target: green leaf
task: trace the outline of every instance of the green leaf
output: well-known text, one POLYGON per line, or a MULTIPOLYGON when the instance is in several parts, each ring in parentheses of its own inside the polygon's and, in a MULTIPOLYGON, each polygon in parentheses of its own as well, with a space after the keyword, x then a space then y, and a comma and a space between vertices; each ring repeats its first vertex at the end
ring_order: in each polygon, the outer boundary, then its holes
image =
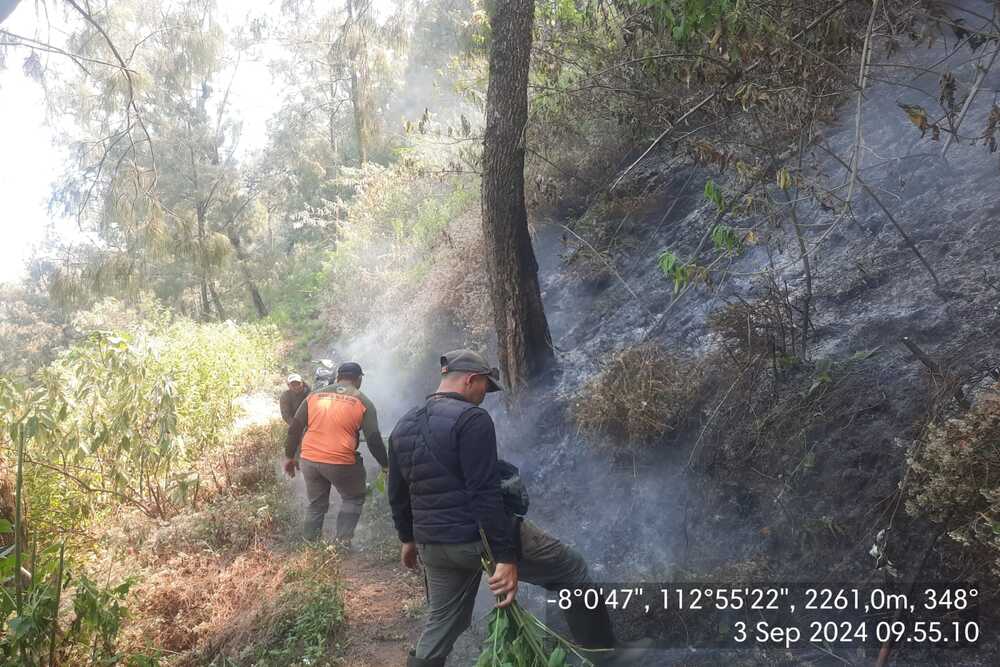
POLYGON ((0 534, 5 534, 12 533, 14 529, 13 524, 9 521, 5 519, 0 518, 0 534))
POLYGON ((30 633, 35 628, 35 622, 33 618, 20 616, 11 619, 8 624, 12 639, 17 640, 30 633))
POLYGON ((547 667, 563 667, 565 664, 566 656, 566 652, 561 646, 557 646, 552 652, 548 658, 547 667))
POLYGON ((716 206, 716 208, 720 211, 724 209, 724 199, 721 192, 716 185, 713 180, 709 179, 705 184, 704 193, 705 197, 716 206))

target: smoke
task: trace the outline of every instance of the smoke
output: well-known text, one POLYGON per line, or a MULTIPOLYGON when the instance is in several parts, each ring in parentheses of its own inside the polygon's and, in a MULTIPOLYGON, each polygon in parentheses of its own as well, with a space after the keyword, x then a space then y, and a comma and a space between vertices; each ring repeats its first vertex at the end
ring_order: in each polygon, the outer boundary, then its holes
MULTIPOLYGON (((792 289, 802 289, 805 281, 797 248, 786 230, 777 230, 773 247, 752 249, 729 262, 730 279, 672 304, 672 287, 656 267, 656 250, 669 247, 690 256, 713 216, 700 193, 708 172, 686 169, 675 177, 660 208, 636 223, 642 240, 615 261, 628 290, 617 280, 594 286, 567 274, 561 257, 564 247, 558 226, 538 225, 535 238, 544 301, 559 360, 559 371, 524 395, 515 409, 502 396, 490 395, 483 406, 494 416, 501 456, 520 467, 533 501, 528 518, 583 553, 597 581, 667 581, 688 570, 709 571, 715 566, 751 559, 769 548, 760 526, 783 525, 798 539, 775 496, 788 488, 781 481, 751 503, 721 481, 689 473, 686 456, 690 442, 623 462, 580 438, 567 415, 573 397, 611 354, 640 340, 666 316, 668 325, 657 339, 672 348, 700 354, 711 347, 706 316, 732 297, 755 299, 750 277, 772 266, 792 289), (710 493, 730 500, 705 508, 693 504, 710 493), (711 549, 692 556, 694 541, 711 549)), ((862 123, 864 151, 860 173, 945 278, 958 282, 970 279, 972 268, 988 265, 987 250, 976 238, 985 234, 997 210, 997 157, 982 145, 1000 75, 990 72, 962 122, 961 139, 950 147, 947 160, 940 157, 943 142, 921 134, 900 104, 923 106, 934 120, 944 70, 959 79, 959 99, 975 85, 977 60, 988 62, 995 43, 984 44, 973 54, 949 41, 909 46, 891 56, 899 68, 880 66, 865 96, 862 123)), ((878 205, 858 187, 853 205, 855 222, 845 222, 837 211, 802 200, 798 217, 809 224, 807 241, 814 247, 815 333, 812 358, 843 359, 860 350, 892 345, 900 334, 916 330, 938 342, 947 342, 956 317, 933 292, 929 279, 878 205), (848 287, 857 280, 867 292, 863 308, 850 296, 848 287), (863 264, 858 279, 852 266, 863 264)), ((361 363, 366 373, 363 389, 377 406, 383 434, 437 386, 439 354, 452 348, 472 346, 464 331, 433 310, 418 321, 387 312, 374 320, 366 334, 333 343, 327 357, 361 363), (432 332, 426 349, 402 353, 420 326, 432 332)), ((867 426, 873 442, 911 422, 912 408, 898 360, 887 361, 884 372, 893 376, 886 415, 867 426)), ((841 156, 848 156, 857 136, 853 106, 847 105, 839 123, 822 131, 822 141, 841 156)), ((809 174, 842 191, 844 169, 817 149, 805 159, 809 174)), ((426 74, 413 73, 411 90, 396 103, 402 114, 424 111, 419 92, 427 87, 426 74)), ((842 443, 827 434, 815 436, 832 468, 816 478, 831 487, 842 443)), ((988 2, 964 2, 955 14, 966 12, 965 25, 976 29, 992 11, 988 2)), ((648 173, 667 168, 652 155, 642 167, 648 173)), ((477 620, 487 614, 492 602, 485 594, 476 609, 477 620)), ((475 637, 466 637, 456 655, 474 653, 475 637)), ((859 506, 878 494, 873 483, 855 500, 859 506)), ((829 502, 806 491, 799 498, 808 502, 829 502)), ((850 556, 845 547, 822 566, 850 556)), ((784 567, 803 566, 789 557, 784 567)), ((874 57, 890 58, 880 47, 874 57)), ((807 518, 814 507, 798 509, 807 518)))

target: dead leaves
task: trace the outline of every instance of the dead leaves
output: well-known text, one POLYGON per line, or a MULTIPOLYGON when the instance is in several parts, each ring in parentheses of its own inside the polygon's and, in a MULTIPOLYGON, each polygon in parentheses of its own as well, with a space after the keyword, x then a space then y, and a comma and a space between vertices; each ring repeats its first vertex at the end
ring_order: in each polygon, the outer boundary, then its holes
POLYGON ((937 141, 940 139, 940 127, 935 123, 929 122, 927 112, 922 106, 898 103, 897 104, 900 108, 904 110, 910 120, 921 132, 922 139, 930 129, 932 133, 932 140, 937 141))
POLYGON ((1000 106, 994 105, 991 110, 988 120, 987 128, 984 134, 984 142, 988 147, 990 153, 996 152, 997 148, 996 130, 1000 124, 1000 106))

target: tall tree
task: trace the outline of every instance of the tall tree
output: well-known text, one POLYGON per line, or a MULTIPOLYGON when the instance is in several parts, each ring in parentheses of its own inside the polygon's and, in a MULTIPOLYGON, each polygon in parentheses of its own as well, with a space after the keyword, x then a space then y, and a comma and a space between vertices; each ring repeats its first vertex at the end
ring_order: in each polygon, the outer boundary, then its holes
POLYGON ((548 366, 554 358, 549 331, 542 304, 537 274, 537 265, 528 228, 524 194, 524 130, 527 118, 527 90, 534 12, 534 0, 496 0, 490 18, 492 38, 490 49, 483 160, 482 193, 482 220, 487 250, 487 262, 501 367, 511 387, 516 388, 548 366))
POLYGON ((62 87, 50 86, 65 116, 76 121, 79 136, 75 169, 57 194, 57 199, 78 216, 82 227, 99 235, 101 242, 87 259, 62 266, 54 279, 55 292, 68 296, 81 291, 112 294, 146 288, 185 310, 194 302, 202 317, 224 320, 231 314, 229 294, 245 286, 249 304, 261 318, 268 313, 250 263, 258 186, 244 178, 245 169, 235 155, 241 131, 230 104, 231 85, 247 42, 239 30, 228 37, 216 17, 215 0, 160 0, 146 3, 120 2, 90 17, 83 28, 70 36, 71 44, 82 44, 75 50, 90 59, 104 59, 111 44, 94 38, 94 34, 124 36, 124 43, 136 43, 129 58, 129 79, 114 69, 102 79, 72 70, 62 87), (136 145, 118 126, 123 106, 142 108, 143 127, 148 129, 149 143, 136 145), (234 260, 240 274, 226 271, 234 260))
POLYGON ((369 145, 372 139, 374 122, 369 81, 368 62, 367 26, 371 24, 369 3, 364 3, 356 9, 354 0, 347 0, 348 23, 345 29, 348 45, 350 64, 350 94, 354 116, 354 121, 359 161, 363 165, 369 161, 369 145))

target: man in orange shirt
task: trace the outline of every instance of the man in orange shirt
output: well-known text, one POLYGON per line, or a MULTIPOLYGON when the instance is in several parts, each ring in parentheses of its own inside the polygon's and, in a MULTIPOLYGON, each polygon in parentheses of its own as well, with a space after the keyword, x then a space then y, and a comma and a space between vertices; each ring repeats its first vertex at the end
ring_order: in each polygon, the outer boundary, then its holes
POLYGON ((387 453, 379 431, 376 410, 373 404, 360 390, 363 374, 360 364, 349 362, 339 366, 335 382, 313 391, 299 407, 289 425, 285 451, 286 457, 285 472, 293 477, 297 467, 302 470, 309 502, 305 525, 305 536, 312 541, 320 537, 325 516, 328 510, 331 485, 340 493, 342 501, 336 524, 336 541, 349 547, 366 499, 366 474, 358 448, 360 431, 364 433, 369 450, 385 471, 388 465, 387 453))

